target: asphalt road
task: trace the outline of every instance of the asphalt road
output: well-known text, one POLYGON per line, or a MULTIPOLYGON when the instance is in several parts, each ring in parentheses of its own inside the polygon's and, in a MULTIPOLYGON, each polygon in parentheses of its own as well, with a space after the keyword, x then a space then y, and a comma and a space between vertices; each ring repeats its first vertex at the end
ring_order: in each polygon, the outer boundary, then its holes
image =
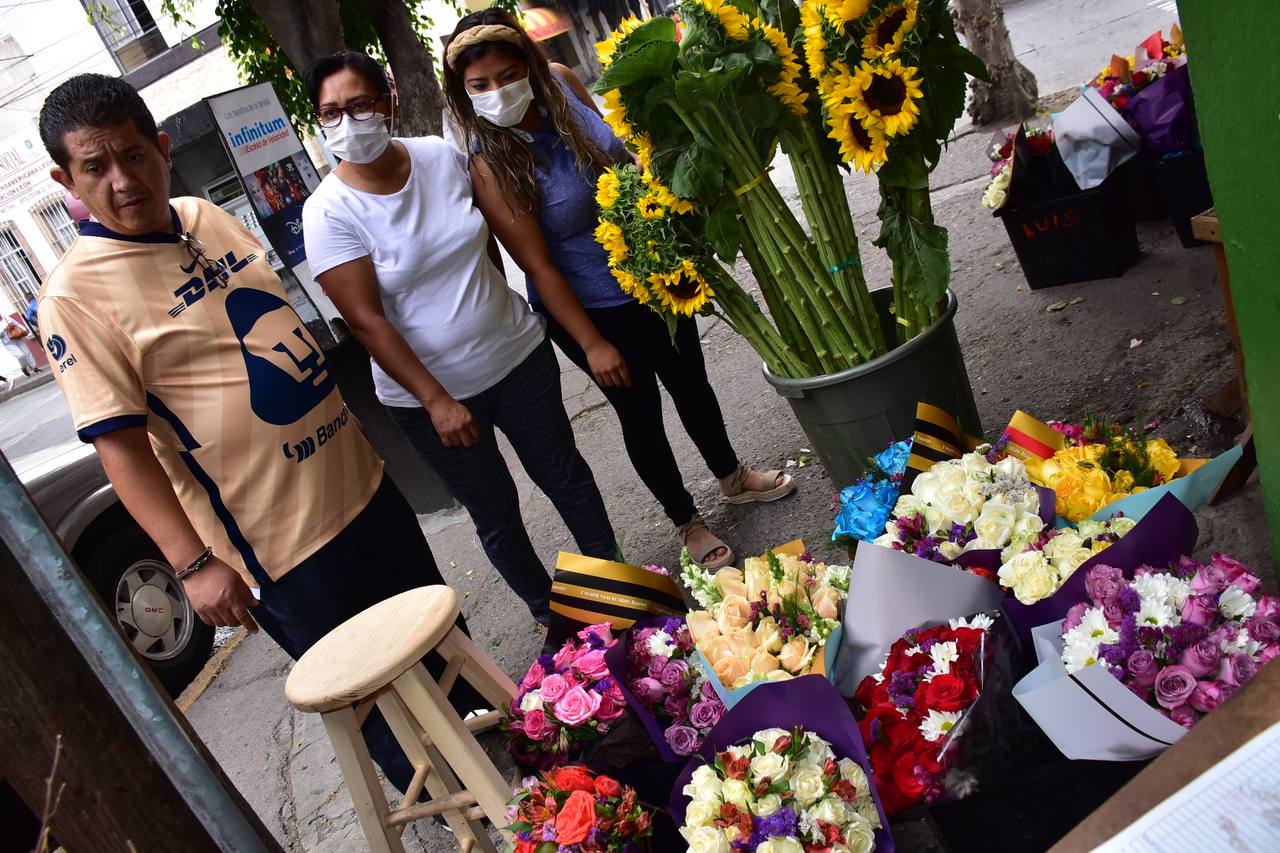
POLYGON ((50 383, 12 398, 0 404, 0 451, 11 461, 76 438, 74 426, 66 403, 56 384, 50 383))

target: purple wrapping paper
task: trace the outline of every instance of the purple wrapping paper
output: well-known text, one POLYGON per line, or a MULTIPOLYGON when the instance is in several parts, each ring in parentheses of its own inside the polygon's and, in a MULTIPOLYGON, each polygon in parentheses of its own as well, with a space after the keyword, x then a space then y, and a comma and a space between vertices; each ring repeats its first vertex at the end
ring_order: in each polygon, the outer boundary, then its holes
POLYGON ((664 762, 675 763, 685 759, 673 752, 665 739, 663 724, 634 695, 627 686, 627 653, 634 631, 648 627, 661 627, 670 617, 653 617, 636 621, 629 630, 622 634, 618 642, 605 651, 605 661, 611 675, 618 685, 632 711, 640 721, 650 736, 657 751, 664 762))
POLYGON ((1195 131, 1193 102, 1188 66, 1184 64, 1167 72, 1165 76, 1140 91, 1132 97, 1121 112, 1141 135, 1144 149, 1160 154, 1165 154, 1185 150, 1193 144, 1195 131))
MULTIPOLYGON (((700 763, 712 761, 716 753, 751 737, 755 732, 774 727, 785 728, 801 725, 828 742, 838 758, 848 757, 860 765, 871 780, 869 763, 854 716, 847 703, 824 676, 810 675, 782 682, 761 684, 727 712, 709 734, 700 751, 692 757, 676 781, 672 793, 668 811, 678 827, 683 825, 688 799, 682 792, 700 763)), ((875 853, 894 853, 894 841, 877 791, 871 782, 873 798, 883 826, 875 832, 875 853)))
MULTIPOLYGON (((984 549, 964 552, 953 561, 954 565, 967 569, 979 568, 994 573, 998 572, 1002 564, 1001 555, 1003 549, 984 549)), ((1047 528, 1053 529, 1055 522, 1056 492, 1052 489, 1040 486, 1035 486, 1040 502, 1039 516, 1047 528)))
POLYGON ((1136 568, 1143 565, 1164 567, 1193 552, 1198 534, 1198 528, 1193 514, 1173 494, 1166 494, 1135 526, 1130 532, 1113 545, 1083 563, 1054 595, 1030 605, 1024 605, 1011 596, 1005 596, 1002 607, 1027 651, 1031 648, 1031 632, 1035 627, 1064 619, 1071 606, 1087 599, 1085 580, 1089 569, 1100 564, 1122 569, 1128 578, 1132 578, 1136 568))

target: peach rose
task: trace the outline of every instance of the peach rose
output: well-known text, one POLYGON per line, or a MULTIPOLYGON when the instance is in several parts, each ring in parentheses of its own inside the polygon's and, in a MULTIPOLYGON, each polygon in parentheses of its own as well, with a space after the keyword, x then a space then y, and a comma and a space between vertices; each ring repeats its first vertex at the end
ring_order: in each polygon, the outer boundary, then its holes
POLYGON ((715 585, 726 598, 732 595, 740 596, 745 598, 747 594, 747 587, 743 580, 743 573, 735 568, 723 568, 718 571, 714 578, 715 585))
POLYGON ((696 644, 700 645, 705 641, 719 635, 719 629, 715 619, 706 611, 690 611, 686 616, 686 623, 691 637, 696 644))
POLYGON ((792 674, 781 668, 769 672, 766 676, 766 680, 773 682, 788 680, 792 678, 792 674))
POLYGON ((735 683, 747 673, 747 668, 739 658, 727 656, 713 664, 713 671, 723 684, 729 687, 733 687, 735 683))
POLYGON ((782 642, 779 626, 774 618, 770 616, 762 619, 753 633, 753 645, 757 649, 775 653, 781 648, 782 642))
POLYGON ((708 662, 713 665, 722 658, 735 656, 729 644, 728 638, 718 634, 703 643, 699 643, 698 647, 708 662))
POLYGON ((803 638, 793 637, 784 644, 778 657, 782 667, 790 672, 798 674, 808 662, 808 654, 809 648, 808 644, 803 638))
POLYGON ((750 661, 750 667, 751 671, 763 674, 771 672, 779 668, 780 664, 778 658, 772 654, 762 650, 756 652, 752 657, 750 661))
POLYGON ((748 625, 751 617, 751 606, 745 597, 738 595, 727 595, 721 603, 717 621, 720 632, 727 635, 748 625))
POLYGON ((753 557, 745 561, 744 577, 747 588, 747 598, 751 601, 758 601, 761 592, 767 590, 772 579, 767 562, 761 558, 753 557))
POLYGON ((819 615, 827 619, 837 619, 840 599, 840 593, 832 587, 819 587, 814 592, 812 598, 812 605, 819 615))

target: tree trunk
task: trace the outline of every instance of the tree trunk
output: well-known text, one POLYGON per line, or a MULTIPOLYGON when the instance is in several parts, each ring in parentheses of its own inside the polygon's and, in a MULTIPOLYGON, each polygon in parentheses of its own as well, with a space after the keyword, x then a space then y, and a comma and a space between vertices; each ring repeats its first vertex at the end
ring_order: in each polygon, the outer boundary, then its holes
POLYGON ((397 133, 402 136, 440 135, 442 128, 443 96, 435 71, 431 55, 423 44, 416 32, 404 0, 364 0, 367 12, 389 62, 397 91, 400 97, 400 121, 397 133))
POLYGON ((302 72, 310 62, 317 58, 345 49, 337 0, 322 2, 302 0, 249 0, 250 4, 282 49, 297 71, 302 72))
POLYGON ((1035 113, 1038 91, 1034 74, 1016 59, 1004 20, 1002 0, 955 0, 955 15, 957 30, 965 36, 969 49, 986 63, 991 79, 990 83, 974 79, 969 112, 976 125, 985 125, 1003 121, 1021 120, 1035 113))

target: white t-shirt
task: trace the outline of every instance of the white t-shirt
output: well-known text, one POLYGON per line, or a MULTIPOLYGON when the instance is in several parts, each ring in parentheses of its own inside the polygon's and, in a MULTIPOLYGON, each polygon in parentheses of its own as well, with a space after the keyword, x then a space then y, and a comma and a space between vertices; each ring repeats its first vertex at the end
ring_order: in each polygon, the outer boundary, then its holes
MULTIPOLYGON (((381 195, 354 190, 331 172, 306 202, 303 214, 306 254, 314 276, 364 255, 372 258, 384 312, 430 372, 456 400, 472 397, 497 383, 531 354, 545 338, 545 324, 522 297, 510 289, 486 252, 490 231, 480 211, 475 207, 466 158, 458 149, 438 137, 398 139, 410 155, 411 171, 405 186, 395 194, 381 195)), ((373 374, 377 396, 386 406, 417 407, 421 403, 373 361, 373 374)))

